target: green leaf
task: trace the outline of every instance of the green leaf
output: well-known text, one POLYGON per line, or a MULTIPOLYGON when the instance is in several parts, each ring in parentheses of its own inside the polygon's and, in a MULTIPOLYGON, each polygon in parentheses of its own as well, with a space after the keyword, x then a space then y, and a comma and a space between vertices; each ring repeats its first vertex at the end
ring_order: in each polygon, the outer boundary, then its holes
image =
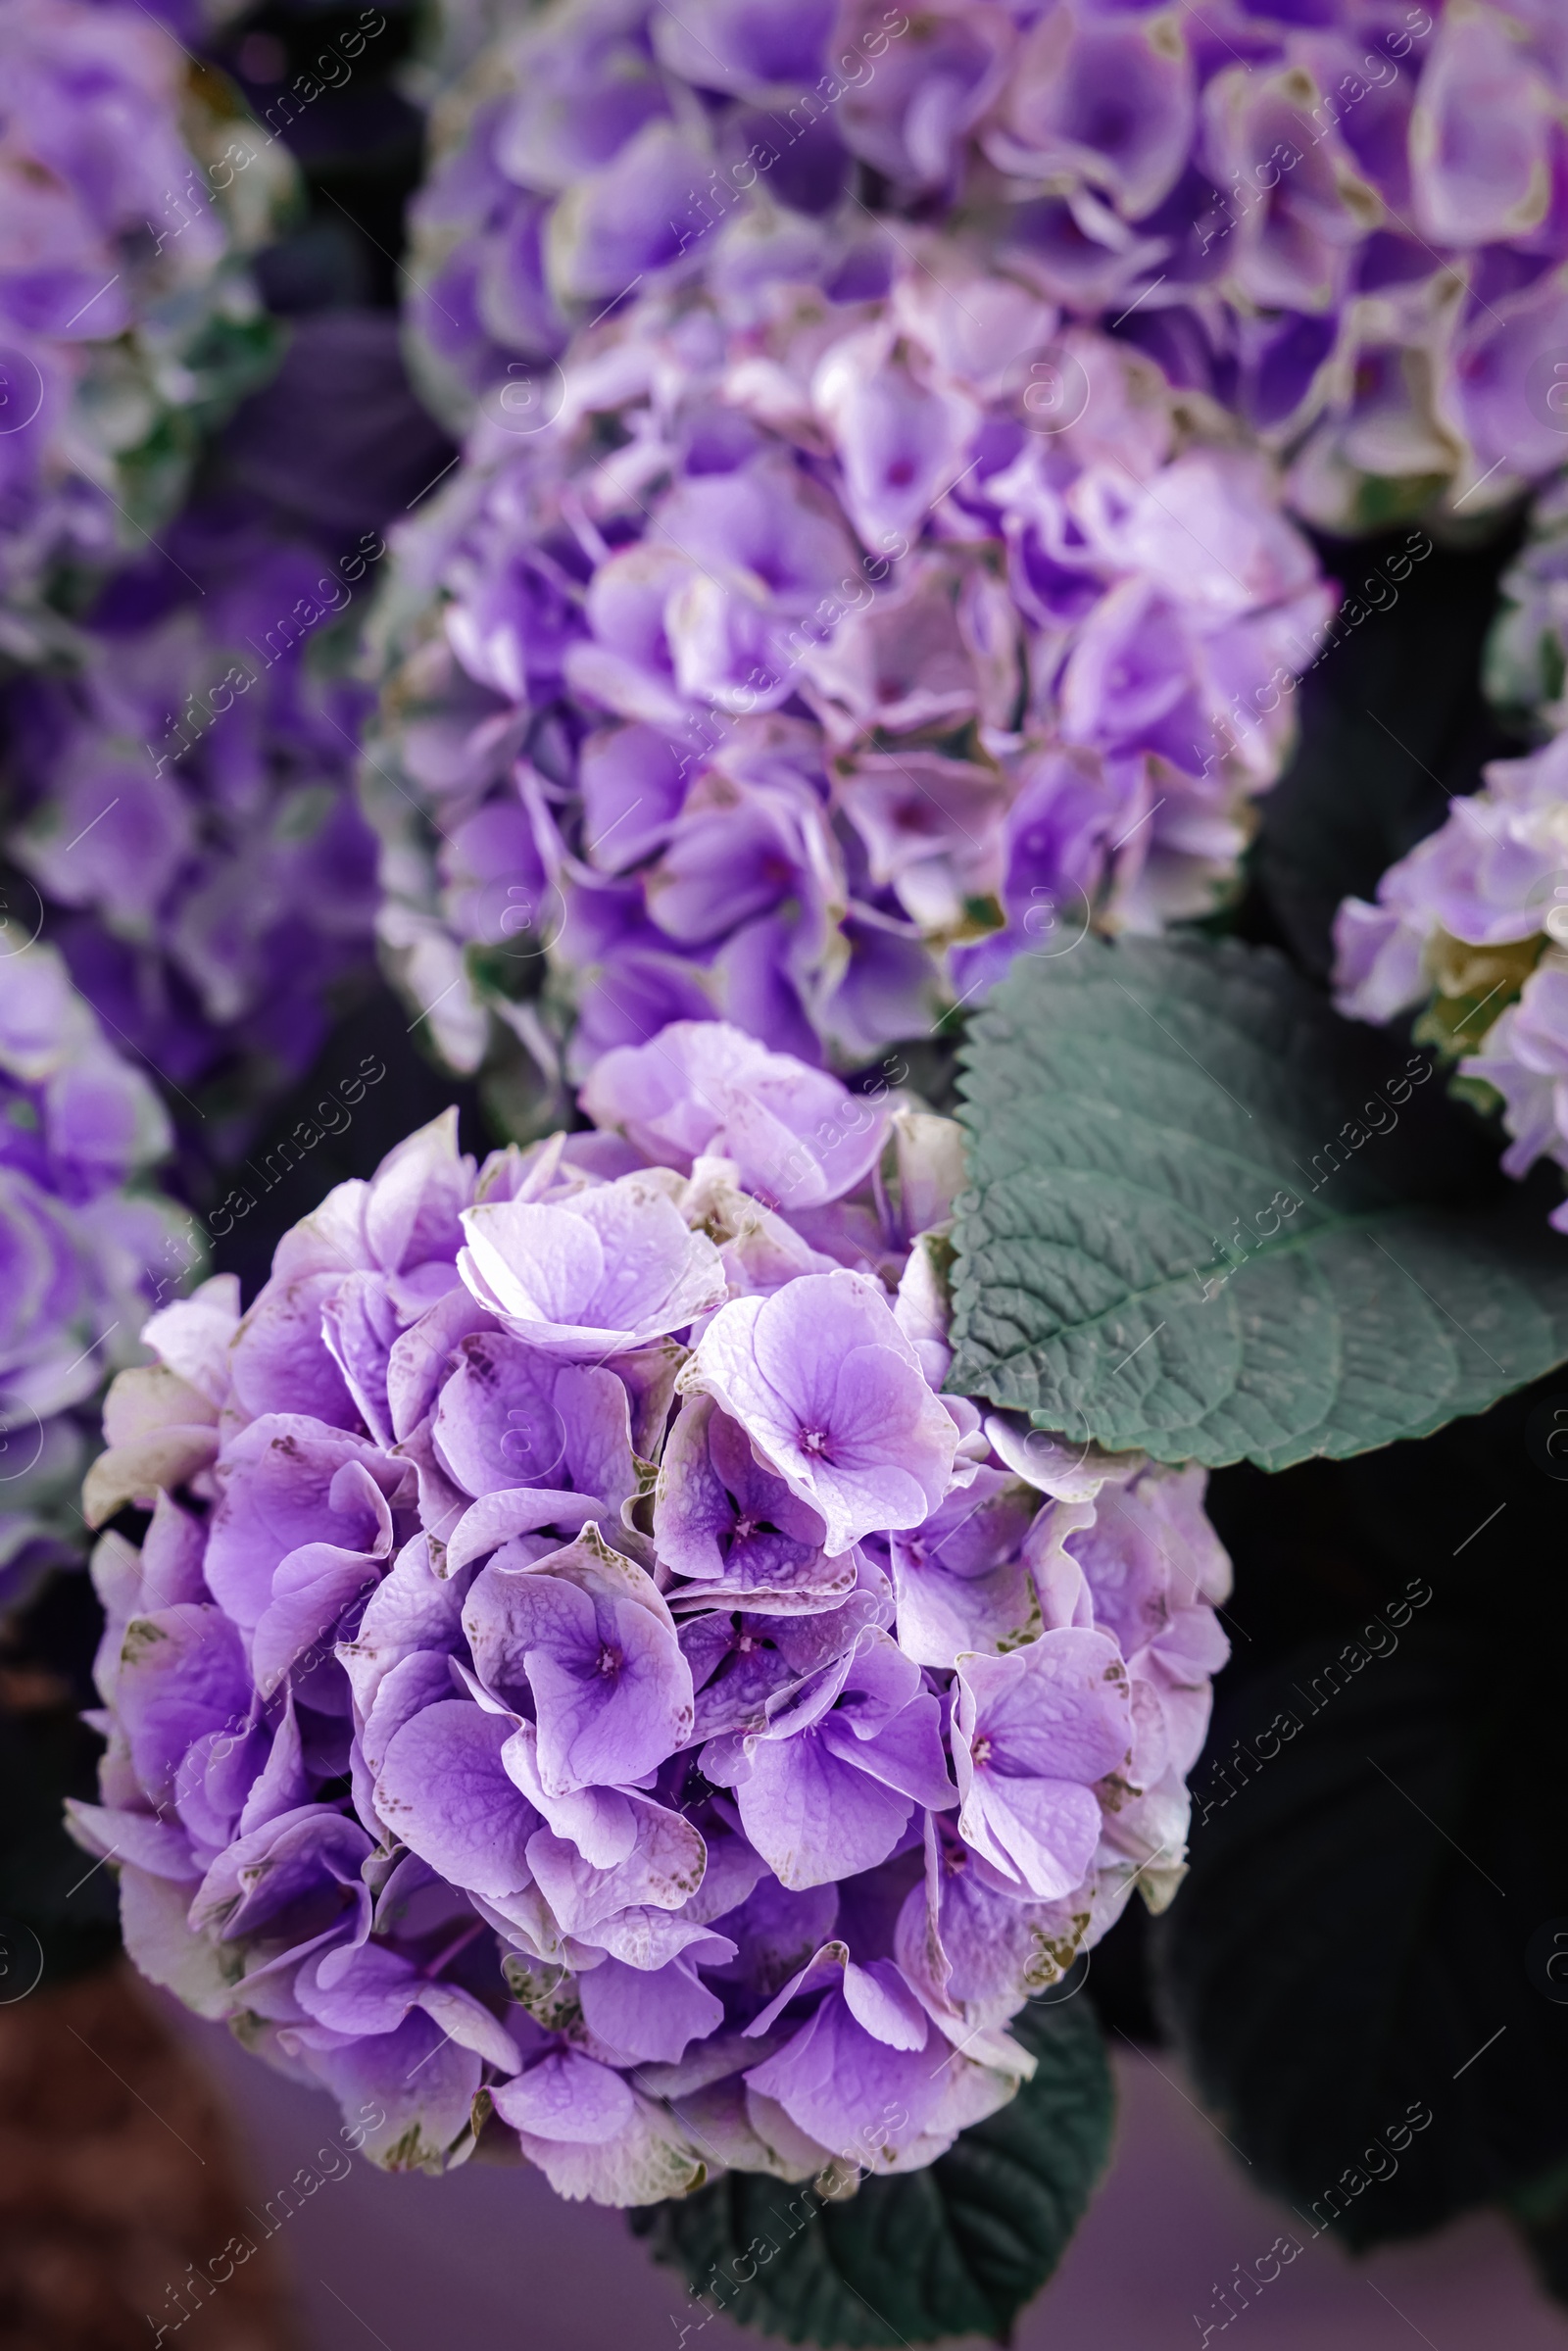
POLYGON ((1165 1459, 1283 1467, 1314 1454, 1340 1457, 1432 1431, 1530 1381, 1568 1357, 1568 1245, 1546 1227, 1541 1204, 1495 1174, 1494 1144, 1444 1101, 1430 1059, 1383 1032, 1344 1021, 1275 953, 1226 941, 1089 942, 1049 965, 1022 958, 972 1025, 960 1080, 973 1186, 958 1202, 952 1390, 1030 1412, 1037 1424, 1165 1459))
POLYGON ((1037 2074, 999 2114, 963 2132, 949 2152, 926 2170, 903 2178, 870 2178, 845 2202, 758 2175, 730 2174, 693 2195, 633 2215, 633 2228, 652 2238, 655 2258, 683 2270, 693 2290, 738 2321, 796 2343, 859 2347, 921 2343, 973 2332, 1004 2338, 1017 2312, 1052 2276, 1106 2163, 1112 2124, 1112 2083, 1098 2027, 1087 2002, 1026 2007, 1012 2029, 1037 2057, 1037 2074))
POLYGON ((1250 2180, 1277 2191, 1295 2209, 1302 2238, 1330 2231, 1354 2248, 1423 2232, 1483 2202, 1506 2200, 1561 2286, 1568 2281, 1568 2242, 1556 2200, 1527 2191, 1564 2160, 1568 2110, 1568 2016, 1531 1966, 1533 1943, 1568 1920, 1568 1880, 1557 1824, 1558 1627, 1544 1625, 1532 1642, 1504 1610, 1471 1619, 1454 1607, 1444 1622, 1418 1615, 1381 1654, 1359 1640, 1363 1618, 1230 1691, 1206 1758, 1193 1773, 1197 1815, 1188 1878, 1155 1938, 1166 2008, 1202 2099, 1250 2165, 1250 2180))

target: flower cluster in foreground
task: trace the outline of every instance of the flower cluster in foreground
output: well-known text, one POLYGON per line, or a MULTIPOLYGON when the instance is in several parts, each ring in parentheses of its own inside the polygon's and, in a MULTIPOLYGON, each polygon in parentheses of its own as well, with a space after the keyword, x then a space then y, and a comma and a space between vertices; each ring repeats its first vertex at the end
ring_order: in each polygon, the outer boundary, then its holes
MULTIPOLYGON (((1483 790, 1453 800, 1446 822, 1381 877, 1376 904, 1348 898, 1335 918, 1339 1008, 1354 1017, 1382 1023, 1423 1003, 1428 1007, 1416 1035, 1458 1059, 1459 1084, 1488 1090, 1479 1099, 1501 1102, 1510 1142, 1501 1165, 1517 1178, 1544 1154, 1568 1167, 1568 734, 1528 757, 1488 764, 1483 790)), ((1568 1232, 1568 1200, 1549 1221, 1568 1232)))
POLYGON ((382 936, 448 1060, 468 1070, 508 1032, 548 1068, 565 1037, 569 1078, 664 1020, 722 1017, 813 1062, 860 1066, 999 977, 1014 955, 1067 952, 1094 923, 1144 930, 1210 909, 1233 881, 1254 795, 1273 781, 1292 738, 1293 690, 1335 601, 1306 541, 1281 512, 1273 469, 1207 401, 1180 397, 1142 354, 1062 322, 1054 305, 961 240, 859 227, 734 254, 700 286, 648 296, 577 341, 553 399, 482 419, 452 486, 395 540, 396 567, 376 622, 387 685, 362 786, 384 846, 382 936))
POLYGON ((287 154, 238 112, 224 82, 192 63, 149 9, 71 0, 0 0, 0 659, 33 662, 59 647, 59 609, 73 603, 79 582, 159 528, 185 491, 200 432, 269 367, 275 339, 239 257, 264 242, 295 181, 287 154))
POLYGON ((238 1064, 248 1060, 247 1108, 305 1073, 323 1041, 332 983, 369 959, 375 904, 374 845, 354 802, 353 772, 367 694, 347 673, 353 647, 332 622, 382 549, 377 533, 336 563, 267 528, 235 503, 193 506, 167 536, 164 551, 117 572, 74 638, 75 666, 15 679, 2 700, 11 810, 5 846, 58 914, 53 924, 78 984, 108 1019, 179 1088, 222 1072, 234 1092, 238 1064))
POLYGON ((681 2192, 727 2165, 803 2180, 835 2165, 885 2173, 920 2167, 1008 2097, 1031 2067, 1006 2022, 1104 1931, 1138 1883, 1157 1907, 1181 1877, 1189 1770, 1203 1740, 1229 1565, 1201 1511, 1202 1473, 1091 1451, 945 1395, 947 1222, 962 1157, 953 1123, 863 1097, 720 1024, 682 1024, 599 1062, 587 1098, 599 1130, 466 1160, 448 1113, 287 1235, 248 1314, 221 1278, 146 1326, 159 1364, 122 1375, 88 1502, 100 1522, 126 1497, 155 1503, 142 1548, 106 1535, 93 1570, 105 1604, 102 1805, 74 1807, 77 1837, 120 1866, 125 1943, 142 1969, 283 2068, 383 2111, 368 2150, 385 2165, 441 2168, 485 2131, 509 2132, 564 2194, 633 2204, 681 2192))
POLYGON ((137 1358, 136 1331, 157 1297, 160 1268, 171 1293, 188 1269, 171 1208, 154 1197, 128 1189, 169 1147, 169 1123, 151 1084, 113 1051, 52 948, 16 945, 0 925, 0 1599, 13 1603, 38 1567, 81 1554, 83 1523, 73 1505, 95 1436, 93 1403, 109 1372, 137 1358))
MULTIPOLYGON (((787 9, 707 0, 674 10, 643 0, 563 0, 483 45, 436 117, 436 167, 415 209, 415 320, 428 379, 451 415, 515 362, 560 354, 573 328, 637 287, 720 267, 727 247, 793 238, 869 208, 984 226, 1001 260, 1078 318, 1113 320, 1186 383, 1213 394, 1288 456, 1298 511, 1333 528, 1377 524, 1445 491, 1472 516, 1562 461, 1552 364, 1568 338, 1564 125, 1568 56, 1557 0, 1426 7, 1391 0, 1213 0, 1200 11, 1094 0, 941 0, 908 12, 874 0, 810 0, 787 9)), ((485 10, 448 0, 448 55, 472 54, 485 10)))

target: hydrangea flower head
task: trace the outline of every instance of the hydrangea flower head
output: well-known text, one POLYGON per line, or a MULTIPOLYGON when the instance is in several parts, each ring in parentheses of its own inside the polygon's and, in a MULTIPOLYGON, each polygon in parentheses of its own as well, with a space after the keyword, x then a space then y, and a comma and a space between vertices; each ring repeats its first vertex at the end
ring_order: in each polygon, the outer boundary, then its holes
POLYGON ((959 1169, 955 1128, 902 1103, 882 1106, 874 1162, 824 1147, 799 1207, 744 1189, 741 1161, 701 1147, 820 1106, 821 1077, 718 1027, 695 1056, 678 1029, 618 1059, 602 1107, 624 1122, 466 1160, 449 1113, 289 1233, 248 1312, 218 1284, 155 1316, 144 1333, 159 1364, 125 1374, 110 1407, 125 1430, 96 1473, 100 1513, 134 1494, 153 1511, 142 1547, 106 1535, 94 1562, 109 1620, 97 1667, 108 1738, 100 1804, 73 1807, 77 1837, 120 1867, 125 1941, 140 1967, 274 2062, 336 2091, 383 2164, 442 2169, 488 2134, 512 2138, 564 2195, 629 2205, 680 2193, 728 2167, 801 2180, 828 2170, 915 2170, 1010 2096, 1031 2064, 1005 2024, 1113 1920, 1137 1884, 1158 1905, 1181 1876, 1189 1771, 1203 1739, 1228 1564, 1201 1513, 1202 1474, 1081 1450, 938 1391, 948 1365, 943 1242, 959 1169))
MULTIPOLYGON (((1145 357, 1084 329, 978 247, 914 230, 892 237, 863 221, 774 250, 764 242, 694 287, 647 295, 574 343, 557 415, 518 434, 500 409, 476 429, 464 470, 396 542, 397 568, 378 614, 384 699, 361 785, 383 846, 382 943, 444 1054, 464 1070, 506 1049, 576 1082, 658 1027, 719 1019, 802 1060, 853 1069, 979 997, 1017 955, 1068 953, 1092 923, 1146 930, 1206 910, 1233 885, 1254 795, 1273 781, 1292 738, 1292 687, 1333 604, 1307 543, 1282 514, 1272 470, 1212 407, 1183 401, 1145 357), (1038 415, 1032 394, 1048 381, 1057 405, 1038 415)), ((728 1081, 684 1041, 684 1094, 715 1100, 728 1081)), ((655 1155, 696 1147, 684 1112, 655 1155)), ((665 1109, 627 1110, 644 1140, 665 1109)), ((754 1177, 763 1131, 738 1147, 754 1177)))
POLYGON ((1332 529, 1370 527, 1445 495, 1472 516, 1563 462, 1552 367, 1568 329, 1560 137, 1568 63, 1553 3, 1401 6, 1379 0, 1221 0, 1200 14, 1075 0, 944 1, 912 12, 858 0, 791 11, 563 1, 497 34, 466 0, 448 0, 447 55, 468 69, 441 102, 433 174, 415 211, 415 332, 430 393, 452 417, 503 378, 542 381, 576 327, 642 290, 721 271, 737 257, 810 245, 827 223, 884 214, 980 227, 1008 269, 1080 322, 1102 321, 1159 358, 1178 380, 1220 400, 1286 458, 1297 511, 1332 529))

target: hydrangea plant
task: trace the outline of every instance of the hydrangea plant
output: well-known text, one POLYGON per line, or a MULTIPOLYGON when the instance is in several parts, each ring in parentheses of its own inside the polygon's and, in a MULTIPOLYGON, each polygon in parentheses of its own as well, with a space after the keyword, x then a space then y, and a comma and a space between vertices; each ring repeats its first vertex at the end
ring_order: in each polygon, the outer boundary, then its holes
MULTIPOLYGON (((1469 796, 1485 738, 1473 673, 1502 522, 1562 463, 1567 45, 1550 0, 579 0, 447 8, 423 85, 443 95, 415 208, 408 341, 430 402, 467 446, 410 425, 386 312, 295 328, 289 362, 171 524, 198 428, 271 335, 238 262, 277 189, 257 133, 143 9, 0 0, 1 147, 18 198, 0 272, 8 855, 38 889, 61 952, 0 954, 0 1600, 98 1530, 98 1800, 72 1806, 135 1962, 201 2014, 345 2109, 346 2140, 388 2169, 539 2165, 563 2195, 626 2206, 696 2294, 797 2341, 998 2339, 1051 2272, 1106 2159, 1121 1961, 1146 1962, 1198 2095, 1252 2162, 1255 2181, 1348 2241, 1499 2205, 1562 2288, 1567 2062, 1551 1957, 1568 1277, 1545 1169, 1527 1189, 1469 1104, 1503 1113, 1519 1172, 1568 1161, 1561 490, 1540 497, 1489 675, 1537 745, 1469 796), (322 1038, 338 980, 379 936, 449 1071, 483 1070, 507 1149, 465 1155, 456 1114, 361 1121, 254 1298, 227 1272, 183 1298, 194 1249, 143 1172, 168 1132, 148 1091, 103 1041, 195 1089, 223 1151, 322 1038), (1335 593, 1302 530, 1420 515, 1325 646, 1335 593), (345 661, 368 579, 390 575, 360 676, 345 661), (1399 2157, 1372 2185, 1344 2157, 1383 2133, 1399 2157)), ((370 279, 335 225, 262 273, 281 307, 370 279)), ((0 1877, 18 1915, 36 1870, 21 1803, 0 1877)))
POLYGON ((445 1115, 286 1235, 248 1313, 223 1276, 145 1325, 156 1364, 121 1375, 86 1500, 99 1522, 128 1498, 153 1509, 144 1542, 105 1535, 93 1566, 104 1606, 102 1803, 72 1808, 79 1840, 119 1866, 126 1947, 143 1970, 280 2066, 378 2117, 365 2143, 383 2165, 442 2169, 489 2136, 511 2137, 565 2196, 648 2204, 730 2171, 792 2180, 916 2172, 1014 2095, 1035 2063, 1008 2021, 1102 1935, 1136 1888, 1159 1908, 1182 1877, 1190 1768, 1203 1740, 1229 1565, 1202 1513, 1203 1473, 1102 1450, 947 1393, 951 1204, 963 1171, 959 1129, 892 1099, 872 1101, 721 1024, 680 1024, 599 1061, 588 1100, 597 1128, 468 1160, 445 1115))
POLYGON ((578 340, 546 402, 492 403, 450 488, 395 539, 396 564, 375 622, 385 688, 362 781, 384 846, 382 942, 449 1062, 471 1070, 500 1038, 573 1079, 662 1019, 722 1017, 811 1061, 860 1066, 984 992, 1018 954, 1064 954, 1091 927, 1143 930, 1211 910, 1233 885, 1253 796, 1272 782, 1292 739, 1295 675, 1309 663, 1334 601, 1305 540, 1282 513, 1273 470, 1209 401, 1180 395, 1140 353, 1063 321, 1028 283, 960 241, 859 224, 716 266, 702 286, 649 296, 578 340))

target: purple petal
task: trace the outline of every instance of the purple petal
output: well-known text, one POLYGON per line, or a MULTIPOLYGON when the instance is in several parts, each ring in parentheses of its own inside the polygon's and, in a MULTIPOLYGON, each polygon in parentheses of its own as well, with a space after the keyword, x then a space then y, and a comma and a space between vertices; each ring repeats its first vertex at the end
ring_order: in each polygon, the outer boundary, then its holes
POLYGON ((488 1715, 467 1701, 450 1700, 427 1706, 403 1726, 390 1742, 376 1789, 377 1810, 389 1829, 450 1882, 498 1898, 523 1889, 532 1882, 526 1847, 540 1821, 506 1772, 501 1753, 514 1726, 505 1718, 488 1715))

